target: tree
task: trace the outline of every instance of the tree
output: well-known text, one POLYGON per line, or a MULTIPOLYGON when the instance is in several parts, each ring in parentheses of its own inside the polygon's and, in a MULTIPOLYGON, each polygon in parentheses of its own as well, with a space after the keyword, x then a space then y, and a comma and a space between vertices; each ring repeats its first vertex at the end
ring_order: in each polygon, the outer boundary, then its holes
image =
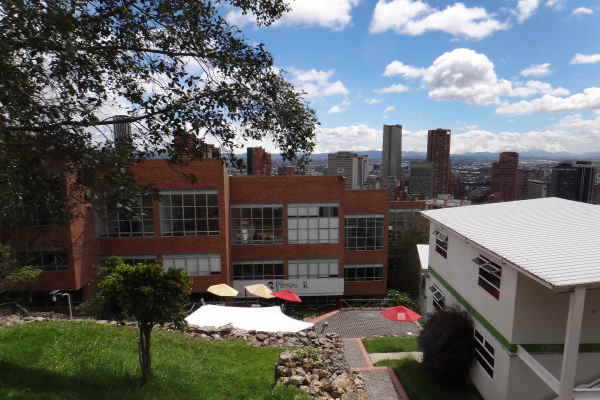
POLYGON ((73 198, 86 202, 106 200, 125 209, 137 200, 131 194, 135 186, 129 172, 129 166, 150 155, 165 154, 178 162, 175 137, 182 132, 195 138, 192 153, 201 153, 203 139, 213 136, 227 152, 232 152, 245 140, 271 139, 286 159, 304 160, 313 149, 317 121, 314 112, 274 64, 272 56, 262 44, 248 43, 238 28, 228 22, 222 15, 233 8, 254 15, 259 26, 268 26, 289 10, 284 0, 0 0, 0 147, 0 225, 5 227, 28 223, 40 210, 51 223, 65 223, 74 216, 73 198), (124 114, 120 122, 132 124, 131 140, 116 149, 106 137, 114 114, 124 114))
POLYGON ((409 308, 413 310, 418 311, 418 305, 409 294, 392 289, 387 291, 385 300, 388 305, 393 306, 399 306, 401 305, 409 308))
POLYGON ((9 246, 0 244, 0 296, 24 283, 33 281, 39 277, 41 270, 33 266, 21 266, 13 255, 9 246))
POLYGON ((170 269, 166 270, 159 264, 138 264, 134 266, 126 264, 121 261, 117 264, 113 264, 108 268, 109 272, 98 284, 97 298, 104 314, 109 315, 118 320, 135 319, 139 330, 139 340, 138 347, 140 368, 144 384, 151 380, 151 335, 153 327, 157 324, 162 324, 172 322, 177 326, 183 326, 186 313, 185 306, 189 303, 190 281, 185 271, 178 269, 170 269))
POLYGON ((473 323, 467 312, 453 308, 447 308, 442 310, 438 310, 430 317, 424 323, 418 339, 418 345, 423 354, 423 365, 435 378, 448 384, 461 385, 465 383, 475 355, 474 340, 474 330, 473 323))

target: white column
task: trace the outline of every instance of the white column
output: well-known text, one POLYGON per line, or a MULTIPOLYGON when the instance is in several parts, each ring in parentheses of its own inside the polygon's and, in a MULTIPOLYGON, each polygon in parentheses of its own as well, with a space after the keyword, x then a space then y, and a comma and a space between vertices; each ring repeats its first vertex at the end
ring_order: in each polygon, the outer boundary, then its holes
POLYGON ((576 288, 570 295, 568 316, 562 362, 559 399, 562 400, 573 400, 573 392, 575 381, 576 372, 579 353, 579 348, 586 290, 585 288, 576 288))

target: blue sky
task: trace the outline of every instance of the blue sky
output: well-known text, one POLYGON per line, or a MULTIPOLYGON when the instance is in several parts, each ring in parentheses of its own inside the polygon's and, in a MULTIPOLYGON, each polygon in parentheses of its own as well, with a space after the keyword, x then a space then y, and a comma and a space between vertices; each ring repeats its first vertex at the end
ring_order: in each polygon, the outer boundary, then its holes
POLYGON ((276 66, 286 71, 286 77, 300 89, 307 91, 306 99, 316 111, 321 122, 317 138, 317 152, 380 149, 382 124, 402 124, 405 131, 403 144, 406 150, 422 151, 426 148, 425 130, 440 127, 452 129, 452 152, 459 153, 478 151, 531 151, 536 150, 582 152, 600 151, 600 3, 596 0, 495 0, 458 2, 441 0, 293 0, 292 9, 277 25, 267 28, 256 28, 251 17, 230 12, 227 17, 230 22, 239 25, 248 39, 264 43, 274 56, 276 66))

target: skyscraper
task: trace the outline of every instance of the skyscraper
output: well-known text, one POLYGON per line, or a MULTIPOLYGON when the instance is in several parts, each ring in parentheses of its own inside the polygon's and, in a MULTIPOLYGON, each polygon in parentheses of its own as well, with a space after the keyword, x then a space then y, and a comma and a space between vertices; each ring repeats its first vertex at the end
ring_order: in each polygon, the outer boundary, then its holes
POLYGON ((515 152, 502 152, 499 157, 499 161, 493 163, 491 171, 491 193, 499 195, 499 199, 503 201, 512 201, 517 199, 516 193, 517 191, 517 172, 519 160, 519 154, 515 152))
POLYGON ((261 147, 257 147, 253 148, 247 148, 247 175, 261 175, 272 176, 272 170, 271 155, 267 152, 261 147))
POLYGON ((551 181, 549 191, 549 196, 559 197, 572 200, 589 203, 592 201, 592 197, 594 181, 595 169, 593 165, 590 161, 577 161, 574 165, 570 163, 562 163, 552 169, 551 181))
POLYGON ((382 177, 385 178, 394 177, 398 182, 402 182, 402 167, 401 163, 402 153, 402 125, 384 125, 383 130, 383 158, 382 162, 383 166, 382 177))
POLYGON ((432 197, 433 181, 433 167, 432 163, 424 161, 411 161, 410 164, 409 193, 413 195, 432 197))
POLYGON ((327 175, 332 176, 343 176, 345 181, 345 189, 362 189, 366 182, 367 168, 367 156, 361 156, 355 153, 349 152, 337 152, 328 155, 328 162, 327 175))
POLYGON ((445 194, 449 193, 450 159, 450 130, 444 129, 428 130, 427 160, 433 164, 433 195, 434 197, 440 194, 445 194))

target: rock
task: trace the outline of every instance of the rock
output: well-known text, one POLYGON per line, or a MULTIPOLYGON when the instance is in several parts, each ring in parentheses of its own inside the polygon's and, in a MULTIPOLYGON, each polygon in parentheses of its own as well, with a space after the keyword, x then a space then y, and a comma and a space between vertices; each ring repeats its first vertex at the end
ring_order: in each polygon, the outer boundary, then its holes
POLYGON ((306 380, 304 376, 296 375, 292 375, 289 379, 289 383, 296 386, 301 386, 306 380))

